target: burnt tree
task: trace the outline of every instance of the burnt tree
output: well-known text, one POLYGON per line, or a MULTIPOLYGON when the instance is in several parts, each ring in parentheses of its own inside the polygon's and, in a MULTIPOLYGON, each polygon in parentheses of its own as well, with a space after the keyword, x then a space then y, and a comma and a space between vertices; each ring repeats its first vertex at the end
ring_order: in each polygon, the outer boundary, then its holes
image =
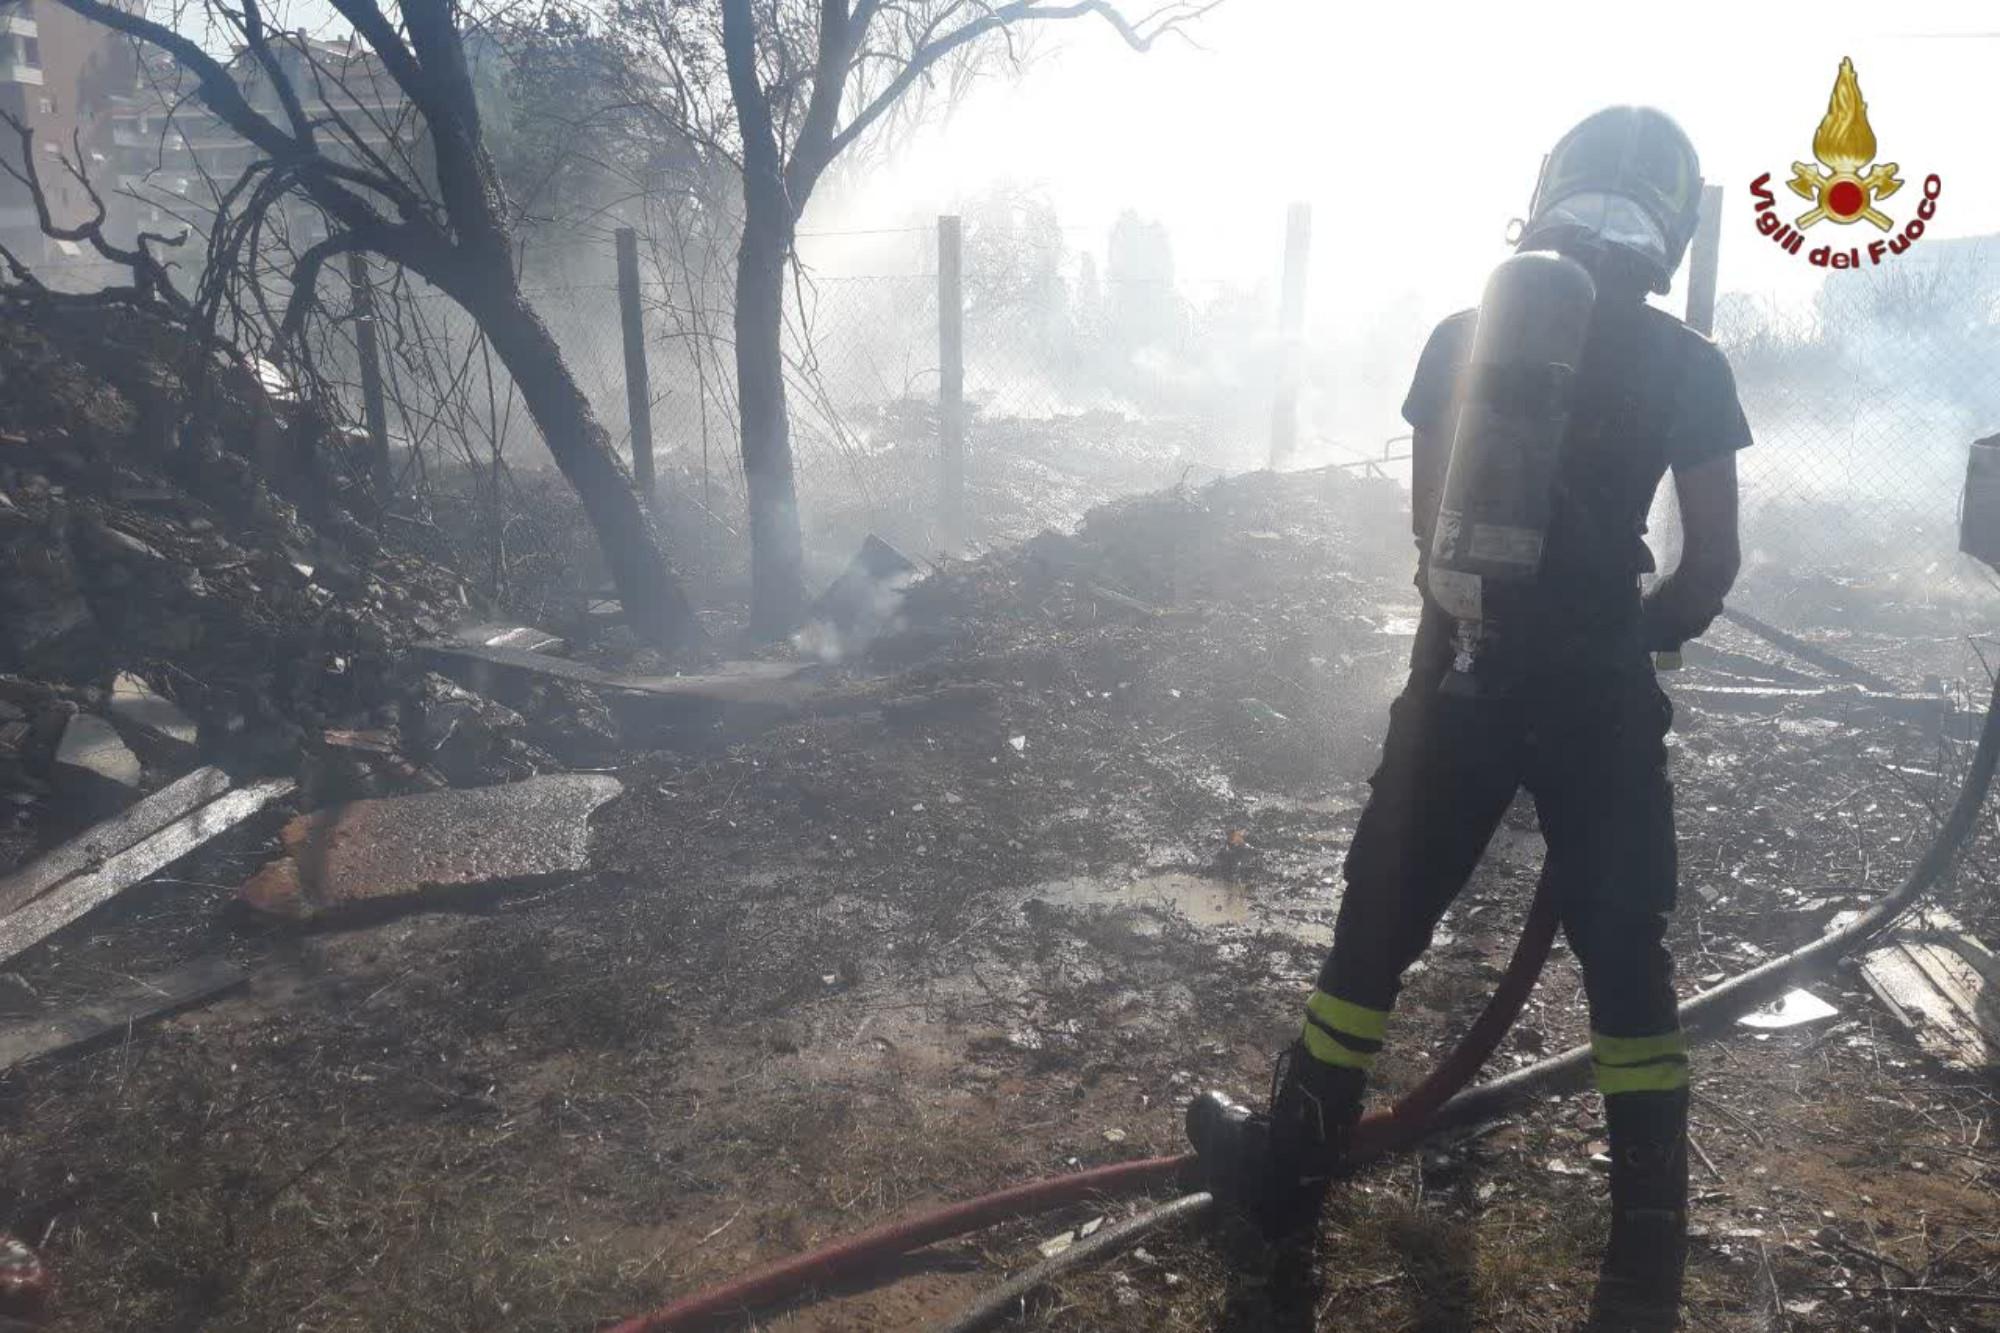
POLYGON ((743 226, 738 257, 734 320, 742 453, 752 532, 753 630, 772 636, 792 628, 803 606, 802 549, 783 371, 783 287, 799 220, 819 181, 833 163, 939 74, 980 54, 986 41, 1011 45, 1015 28, 1091 16, 1107 23, 1134 49, 1143 51, 1217 2, 1169 3, 1141 19, 1129 19, 1109 0, 991 2, 987 0, 720 0, 720 37, 743 181, 743 226))
POLYGON ((321 96, 309 108, 294 74, 303 55, 308 78, 339 80, 314 69, 310 54, 269 28, 256 0, 211 4, 209 13, 241 37, 246 75, 268 80, 279 107, 270 114, 253 104, 235 70, 175 29, 104 0, 60 0, 67 8, 162 51, 194 79, 196 95, 212 114, 255 148, 259 156, 218 195, 218 216, 210 233, 208 287, 215 288, 217 268, 241 262, 256 272, 266 215, 281 199, 300 198, 324 218, 326 236, 287 259, 287 293, 277 337, 280 349, 298 341, 317 281, 328 262, 357 251, 378 254, 444 292, 468 313, 512 376, 557 465, 581 498, 634 631, 657 644, 685 643, 699 635, 687 599, 661 553, 652 524, 621 459, 549 330, 521 290, 503 193, 484 141, 455 3, 450 0, 401 0, 394 17, 372 0, 332 0, 420 119, 426 171, 407 153, 380 153, 321 96))

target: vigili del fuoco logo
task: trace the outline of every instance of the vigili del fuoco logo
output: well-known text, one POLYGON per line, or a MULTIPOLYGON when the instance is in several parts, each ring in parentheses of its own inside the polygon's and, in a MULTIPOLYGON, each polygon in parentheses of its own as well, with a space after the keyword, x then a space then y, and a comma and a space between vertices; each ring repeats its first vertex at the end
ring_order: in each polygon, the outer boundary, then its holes
POLYGON ((1877 142, 1851 59, 1843 57, 1826 112, 1812 140, 1816 163, 1794 162, 1788 188, 1813 206, 1787 221, 1781 215, 1768 171, 1752 182, 1757 230, 1794 256, 1804 248, 1807 230, 1826 222, 1844 227, 1863 221, 1889 236, 1842 248, 1830 238, 1806 254, 1814 266, 1838 269, 1859 268, 1864 257, 1874 266, 1907 250, 1923 233, 1936 208, 1942 181, 1937 174, 1926 175, 1914 213, 1899 229, 1891 214, 1876 206, 1903 189, 1896 162, 1876 162, 1877 142))

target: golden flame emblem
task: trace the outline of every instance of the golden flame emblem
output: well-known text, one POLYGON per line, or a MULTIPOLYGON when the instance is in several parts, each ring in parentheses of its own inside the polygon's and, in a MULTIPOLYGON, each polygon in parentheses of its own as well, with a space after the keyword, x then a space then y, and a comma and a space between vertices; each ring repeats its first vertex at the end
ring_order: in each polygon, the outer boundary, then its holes
POLYGON ((1877 144, 1851 59, 1843 57, 1826 112, 1813 138, 1814 155, 1823 168, 1795 161, 1789 188, 1817 205, 1794 221, 1801 230, 1825 219, 1845 225, 1864 219, 1887 232, 1892 221, 1872 204, 1896 192, 1904 183, 1896 177, 1897 163, 1880 163, 1863 172, 1875 158, 1877 144))

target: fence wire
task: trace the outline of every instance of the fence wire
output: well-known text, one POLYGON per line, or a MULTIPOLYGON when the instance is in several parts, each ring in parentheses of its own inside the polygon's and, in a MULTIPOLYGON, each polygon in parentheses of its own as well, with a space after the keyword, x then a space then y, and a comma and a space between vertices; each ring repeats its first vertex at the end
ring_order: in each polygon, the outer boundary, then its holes
MULTIPOLYGON (((1739 459, 1746 571, 1742 597, 1781 612, 1804 586, 1845 589, 1849 598, 1918 606, 1992 596, 1990 573, 1957 551, 1957 514, 1968 443, 2000 430, 2000 258, 1945 250, 1940 260, 1834 276, 1805 304, 1725 294, 1717 305, 1716 337, 1730 358, 1757 443, 1739 459)), ((1279 350, 1275 285, 1098 276, 1089 265, 1030 262, 969 232, 963 281, 964 375, 970 484, 983 538, 1000 542, 1069 523, 1107 497, 1264 465, 1269 446, 1279 350)), ((936 549, 940 291, 933 233, 895 232, 904 248, 869 274, 798 273, 789 287, 784 341, 790 422, 809 542, 845 551, 870 530, 919 550, 936 549)), ((658 262, 642 282, 657 470, 676 500, 700 518, 702 548, 743 540, 732 319, 726 290, 691 291, 658 262)), ((540 444, 506 377, 483 351, 469 319, 437 293, 420 293, 401 339, 388 337, 393 431, 416 451, 450 452, 466 467, 497 456, 540 461, 540 444), (409 339, 436 365, 425 382, 409 339)), ((531 285, 528 292, 621 450, 629 439, 623 348, 607 245, 602 279, 531 285)), ((1301 423, 1305 459, 1371 454, 1400 427, 1390 407, 1367 439, 1339 440, 1325 401, 1339 397, 1337 356, 1308 350, 1301 423)), ((1671 498, 1663 493, 1652 538, 1663 568, 1678 556, 1671 498)))
POLYGON ((1927 263, 1911 261, 1875 274, 1832 274, 1810 305, 1785 306, 1740 295, 1724 297, 1718 307, 1716 333, 1736 372, 1739 390, 1757 442, 1739 461, 1744 542, 1751 569, 1776 589, 1809 577, 1908 601, 1992 591, 1986 568, 1957 552, 1959 503, 1970 442, 2000 430, 2000 267, 1961 257, 1927 263))

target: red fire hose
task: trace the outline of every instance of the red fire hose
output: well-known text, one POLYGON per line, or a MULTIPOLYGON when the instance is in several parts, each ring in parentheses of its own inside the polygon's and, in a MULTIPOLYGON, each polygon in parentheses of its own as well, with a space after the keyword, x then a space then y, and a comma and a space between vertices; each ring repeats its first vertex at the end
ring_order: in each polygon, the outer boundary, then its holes
MULTIPOLYGON (((1709 1034, 1794 982, 1802 974, 1825 966, 1884 931, 1948 872, 1975 823, 2000 763, 2000 680, 1995 681, 1972 763, 1952 809, 1926 851, 1899 886, 1849 924, 1690 998, 1679 1006, 1680 1022, 1692 1034, 1709 1034)), ((1214 1203, 1212 1194, 1196 1193, 1149 1210, 1098 1233, 1005 1282, 968 1307, 938 1333, 981 1333, 1015 1313, 1032 1292, 1074 1267, 1095 1260, 1169 1222, 1201 1212, 1214 1203)), ((1580 1080, 1590 1065, 1591 1047, 1584 1045, 1457 1094, 1409 1122, 1424 1134, 1488 1118, 1529 1097, 1580 1080)), ((1487 1051, 1518 1009, 1536 969, 1523 967, 1526 954, 1545 955, 1553 924, 1545 894, 1540 894, 1508 975, 1467 1040, 1430 1079, 1384 1119, 1392 1122, 1417 1109, 1416 1103, 1454 1085, 1460 1062, 1487 1039, 1487 1051)), ((1382 1145, 1394 1148, 1407 1140, 1400 1127, 1382 1145)))
MULTIPOLYGON (((611 1333, 669 1333, 865 1271, 920 1246, 1012 1217, 1046 1210, 1087 1196, 1141 1189, 1167 1179, 1192 1162, 1192 1154, 1114 1165, 1021 1186, 876 1229, 775 1264, 617 1325, 611 1333)), ((1390 1110, 1365 1117, 1357 1128, 1355 1146, 1362 1154, 1379 1155, 1408 1145, 1428 1131, 1487 1118, 1529 1095, 1584 1075, 1591 1053, 1585 1045, 1460 1093, 1502 1039, 1534 985, 1553 940, 1558 912, 1544 878, 1508 970, 1464 1040, 1428 1078, 1390 1110)), ((1903 884, 1850 924, 1682 1003, 1681 1020, 1691 1031, 1714 1027, 1758 1004, 1804 971, 1826 965, 1885 929, 1947 872, 1969 833, 2000 763, 2000 681, 1995 682, 1972 764, 1948 818, 1903 884)), ((1156 1212, 1184 1215, 1205 1206, 1205 1196, 1190 1196, 1156 1212)))
POLYGON ((1353 1152, 1361 1160, 1406 1148, 1424 1136, 1438 1110, 1472 1080, 1510 1029, 1538 979, 1551 948, 1559 918, 1555 896, 1545 875, 1539 884, 1522 933, 1509 964, 1491 998, 1460 1043, 1422 1083, 1398 1100, 1389 1110, 1365 1115, 1354 1130, 1353 1152))
POLYGON ((814 1251, 784 1259, 616 1325, 609 1333, 667 1333, 699 1326, 704 1320, 768 1304, 812 1286, 826 1285, 883 1264, 914 1249, 1014 1217, 1039 1213, 1096 1194, 1134 1192, 1173 1177, 1193 1156, 1188 1154, 1121 1163, 1014 1187, 850 1236, 814 1251))
MULTIPOLYGON (((1195 1161, 1192 1153, 1117 1164, 1021 1185, 859 1233, 805 1254, 784 1259, 616 1325, 609 1333, 666 1333, 693 1328, 710 1319, 774 1302, 810 1287, 828 1285, 879 1266, 917 1248, 1012 1218, 1040 1213, 1093 1196, 1136 1192, 1175 1177, 1195 1161)), ((1553 941, 1558 915, 1546 878, 1538 890, 1510 965, 1491 999, 1457 1048, 1417 1087, 1389 1109, 1365 1116, 1355 1130, 1356 1153, 1369 1158, 1399 1149, 1418 1139, 1436 1110, 1471 1080, 1503 1038, 1535 984, 1553 941)))

